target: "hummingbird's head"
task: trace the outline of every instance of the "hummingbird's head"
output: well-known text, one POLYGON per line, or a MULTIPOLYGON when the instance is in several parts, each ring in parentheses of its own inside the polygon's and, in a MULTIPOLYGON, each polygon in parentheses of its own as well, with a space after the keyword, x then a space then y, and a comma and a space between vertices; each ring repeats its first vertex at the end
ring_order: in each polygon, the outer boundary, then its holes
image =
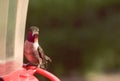
POLYGON ((38 41, 39 32, 39 28, 35 26, 31 26, 28 31, 27 38, 27 40, 31 42, 35 42, 36 38, 38 41))

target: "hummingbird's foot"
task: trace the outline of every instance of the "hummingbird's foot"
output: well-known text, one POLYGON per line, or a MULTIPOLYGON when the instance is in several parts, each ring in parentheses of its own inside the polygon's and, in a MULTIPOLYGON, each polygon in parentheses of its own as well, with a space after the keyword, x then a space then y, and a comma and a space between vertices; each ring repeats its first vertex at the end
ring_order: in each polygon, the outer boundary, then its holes
POLYGON ((23 64, 23 68, 30 69, 30 68, 35 69, 37 68, 37 66, 33 64, 29 63, 25 64, 23 64), (33 66, 35 67, 30 67, 33 66))
POLYGON ((27 64, 23 64, 23 68, 24 67, 34 66, 34 65, 30 63, 25 63, 27 64))

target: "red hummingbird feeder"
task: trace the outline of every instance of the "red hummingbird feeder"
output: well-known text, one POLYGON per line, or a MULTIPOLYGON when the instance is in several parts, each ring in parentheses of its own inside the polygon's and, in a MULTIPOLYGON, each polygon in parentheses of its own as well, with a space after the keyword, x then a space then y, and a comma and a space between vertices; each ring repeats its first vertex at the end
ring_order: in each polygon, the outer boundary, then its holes
POLYGON ((35 73, 36 75, 36 73, 41 75, 47 78, 51 81, 60 81, 60 79, 56 77, 56 76, 51 73, 47 71, 42 69, 35 66, 31 66, 27 67, 24 67, 20 68, 17 70, 7 75, 3 76, 0 80, 1 81, 39 81, 34 75, 35 73))

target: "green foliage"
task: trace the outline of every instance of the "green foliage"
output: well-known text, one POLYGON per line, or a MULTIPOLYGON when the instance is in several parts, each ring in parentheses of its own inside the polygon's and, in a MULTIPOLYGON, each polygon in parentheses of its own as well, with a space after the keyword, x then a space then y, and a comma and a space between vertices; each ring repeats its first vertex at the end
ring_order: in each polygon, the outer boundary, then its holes
POLYGON ((40 26, 40 43, 42 47, 43 47, 45 51, 53 60, 51 67, 52 71, 56 73, 57 74, 63 74, 60 72, 67 73, 68 73, 76 69, 80 69, 81 73, 83 70, 86 71, 93 70, 97 71, 112 70, 120 67, 119 53, 120 53, 119 48, 120 50, 120 31, 119 33, 120 27, 120 22, 119 24, 120 18, 120 11, 119 13, 120 7, 120 1, 118 0, 30 0, 30 1, 27 20, 27 28, 31 25, 35 25, 40 26), (59 71, 58 73, 56 72, 59 71))

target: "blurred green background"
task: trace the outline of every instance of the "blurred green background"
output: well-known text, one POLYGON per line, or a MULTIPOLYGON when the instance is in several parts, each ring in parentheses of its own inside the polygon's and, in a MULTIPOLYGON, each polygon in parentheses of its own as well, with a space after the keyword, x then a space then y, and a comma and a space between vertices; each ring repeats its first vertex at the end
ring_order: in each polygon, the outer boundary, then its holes
MULTIPOLYGON (((45 53, 53 59, 53 62, 49 64, 49 68, 48 70, 53 73, 57 76, 63 81, 69 81, 71 80, 66 80, 63 78, 70 76, 80 76, 85 75, 89 72, 114 72, 119 70, 120 68, 120 15, 120 1, 118 0, 30 0, 29 5, 27 18, 26 29, 31 26, 35 25, 40 27, 40 34, 39 41, 45 52, 45 53)), ((80 79, 76 79, 78 80, 73 80, 76 81, 80 81, 80 79)), ((44 80, 40 79, 42 81, 46 81, 44 78, 44 80)))

